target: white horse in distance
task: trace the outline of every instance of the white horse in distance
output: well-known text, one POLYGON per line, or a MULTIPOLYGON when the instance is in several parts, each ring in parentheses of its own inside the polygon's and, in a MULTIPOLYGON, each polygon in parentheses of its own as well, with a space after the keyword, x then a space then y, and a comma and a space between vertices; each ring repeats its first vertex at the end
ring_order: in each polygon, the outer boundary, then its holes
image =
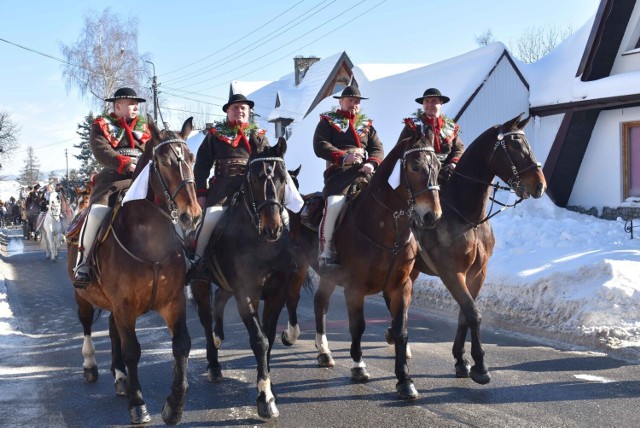
POLYGON ((64 235, 61 202, 59 195, 55 191, 51 191, 49 195, 48 211, 46 212, 42 227, 43 238, 43 242, 46 246, 46 258, 56 261, 59 255, 59 251, 63 240, 64 235))

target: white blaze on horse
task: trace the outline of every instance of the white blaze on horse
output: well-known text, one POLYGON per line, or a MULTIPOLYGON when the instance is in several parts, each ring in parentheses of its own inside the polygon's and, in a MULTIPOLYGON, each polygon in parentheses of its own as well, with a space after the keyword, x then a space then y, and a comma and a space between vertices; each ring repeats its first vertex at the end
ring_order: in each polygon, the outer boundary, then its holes
POLYGON ((64 234, 61 202, 58 193, 52 191, 49 195, 48 211, 43 213, 44 217, 41 228, 38 230, 41 230, 43 235, 43 245, 46 249, 46 258, 55 261, 58 257, 64 234))

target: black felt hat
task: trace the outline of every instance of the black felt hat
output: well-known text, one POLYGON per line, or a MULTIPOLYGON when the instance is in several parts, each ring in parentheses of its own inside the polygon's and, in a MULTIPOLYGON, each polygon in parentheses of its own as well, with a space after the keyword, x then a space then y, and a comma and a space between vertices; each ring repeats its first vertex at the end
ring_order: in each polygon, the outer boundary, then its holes
POLYGON ((116 91, 113 97, 105 99, 106 102, 113 102, 120 99, 132 99, 138 102, 146 102, 146 99, 138 97, 136 92, 132 88, 124 87, 117 90, 116 91))
POLYGON ((333 96, 333 98, 339 99, 349 97, 347 98, 367 99, 369 98, 363 97, 362 97, 360 92, 358 88, 354 86, 347 86, 342 92, 340 96, 333 96))
POLYGON ((424 99, 426 98, 435 97, 439 97, 441 100, 443 105, 444 104, 450 101, 450 98, 441 94, 441 93, 438 89, 434 88, 429 88, 424 92, 423 96, 415 99, 415 100, 418 104, 422 104, 424 99))
POLYGON ((237 103, 243 103, 248 104, 250 108, 254 108, 254 102, 250 100, 247 99, 244 95, 240 94, 235 94, 231 95, 228 102, 222 107, 224 113, 225 112, 226 113, 230 105, 237 103))

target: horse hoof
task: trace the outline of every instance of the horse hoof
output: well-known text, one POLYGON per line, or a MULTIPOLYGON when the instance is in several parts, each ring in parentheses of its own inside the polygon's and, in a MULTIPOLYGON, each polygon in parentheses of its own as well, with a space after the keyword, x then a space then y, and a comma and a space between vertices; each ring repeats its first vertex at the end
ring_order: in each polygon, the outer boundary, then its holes
POLYGON ((127 378, 120 378, 122 379, 117 379, 114 384, 115 385, 116 395, 125 397, 128 396, 127 390, 126 379, 127 378))
POLYGON ((317 358, 318 360, 318 365, 319 367, 323 367, 330 368, 335 366, 335 362, 331 355, 329 354, 319 354, 317 358))
POLYGON ((394 341, 391 335, 391 329, 389 328, 387 328, 385 332, 385 338, 386 342, 390 345, 394 345, 394 341))
POLYGON ((467 361, 463 361, 465 362, 455 364, 455 373, 457 378, 468 378, 470 375, 470 371, 471 367, 469 363, 467 361))
POLYGON ((97 381, 99 376, 98 372, 98 368, 94 366, 94 367, 89 368, 85 368, 83 369, 85 381, 92 383, 97 381))
POLYGON ((479 369, 475 366, 471 368, 470 377, 471 375, 472 380, 479 384, 484 385, 489 383, 491 379, 491 377, 488 371, 479 369))
POLYGON ((295 343, 289 341, 288 339, 288 335, 286 330, 283 330, 281 336, 281 340, 283 345, 287 346, 291 346, 295 343))
POLYGON ((222 372, 220 367, 214 367, 208 369, 208 381, 212 383, 219 383, 223 381, 223 377, 222 372))
POLYGON ((399 398, 404 399, 416 399, 419 395, 417 390, 414 385, 413 381, 409 380, 402 382, 398 382, 396 388, 399 398))
POLYGON ((176 425, 180 423, 182 416, 182 409, 178 410, 173 410, 167 400, 163 406, 161 414, 162 418, 166 425, 176 425))
POLYGON ((264 397, 264 393, 261 393, 257 401, 258 415, 262 418, 268 419, 275 418, 279 416, 279 412, 276 406, 275 402, 275 398, 272 397, 269 401, 266 401, 264 397))
POLYGON ((145 404, 141 404, 143 405, 131 407, 129 410, 132 424, 141 424, 150 422, 151 418, 148 412, 145 404))
POLYGON ((355 382, 357 382, 361 383, 366 382, 370 379, 370 375, 366 368, 360 367, 354 367, 356 368, 351 368, 351 379, 355 382))

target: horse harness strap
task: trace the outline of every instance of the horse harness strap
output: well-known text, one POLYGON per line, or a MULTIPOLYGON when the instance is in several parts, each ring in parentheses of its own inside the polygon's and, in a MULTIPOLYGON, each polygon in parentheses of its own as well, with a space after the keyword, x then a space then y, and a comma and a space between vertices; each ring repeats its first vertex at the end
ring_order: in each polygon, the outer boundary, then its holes
POLYGON ((113 226, 116 217, 122 207, 121 205, 114 208, 109 225, 109 226, 100 243, 104 242, 109 234, 111 234, 121 249, 129 256, 138 262, 150 265, 153 267, 153 278, 151 295, 143 313, 147 312, 151 309, 157 293, 159 273, 160 266, 166 262, 169 258, 175 254, 175 252, 170 252, 165 258, 160 261, 151 261, 143 259, 130 251, 122 242, 118 236, 113 226))
POLYGON ((134 148, 120 148, 116 149, 116 152, 121 155, 130 157, 134 158, 138 158, 143 154, 142 150, 134 148))
POLYGON ((217 159, 214 164, 214 177, 232 177, 240 175, 244 175, 246 171, 248 159, 246 158, 225 158, 221 159, 217 159))

